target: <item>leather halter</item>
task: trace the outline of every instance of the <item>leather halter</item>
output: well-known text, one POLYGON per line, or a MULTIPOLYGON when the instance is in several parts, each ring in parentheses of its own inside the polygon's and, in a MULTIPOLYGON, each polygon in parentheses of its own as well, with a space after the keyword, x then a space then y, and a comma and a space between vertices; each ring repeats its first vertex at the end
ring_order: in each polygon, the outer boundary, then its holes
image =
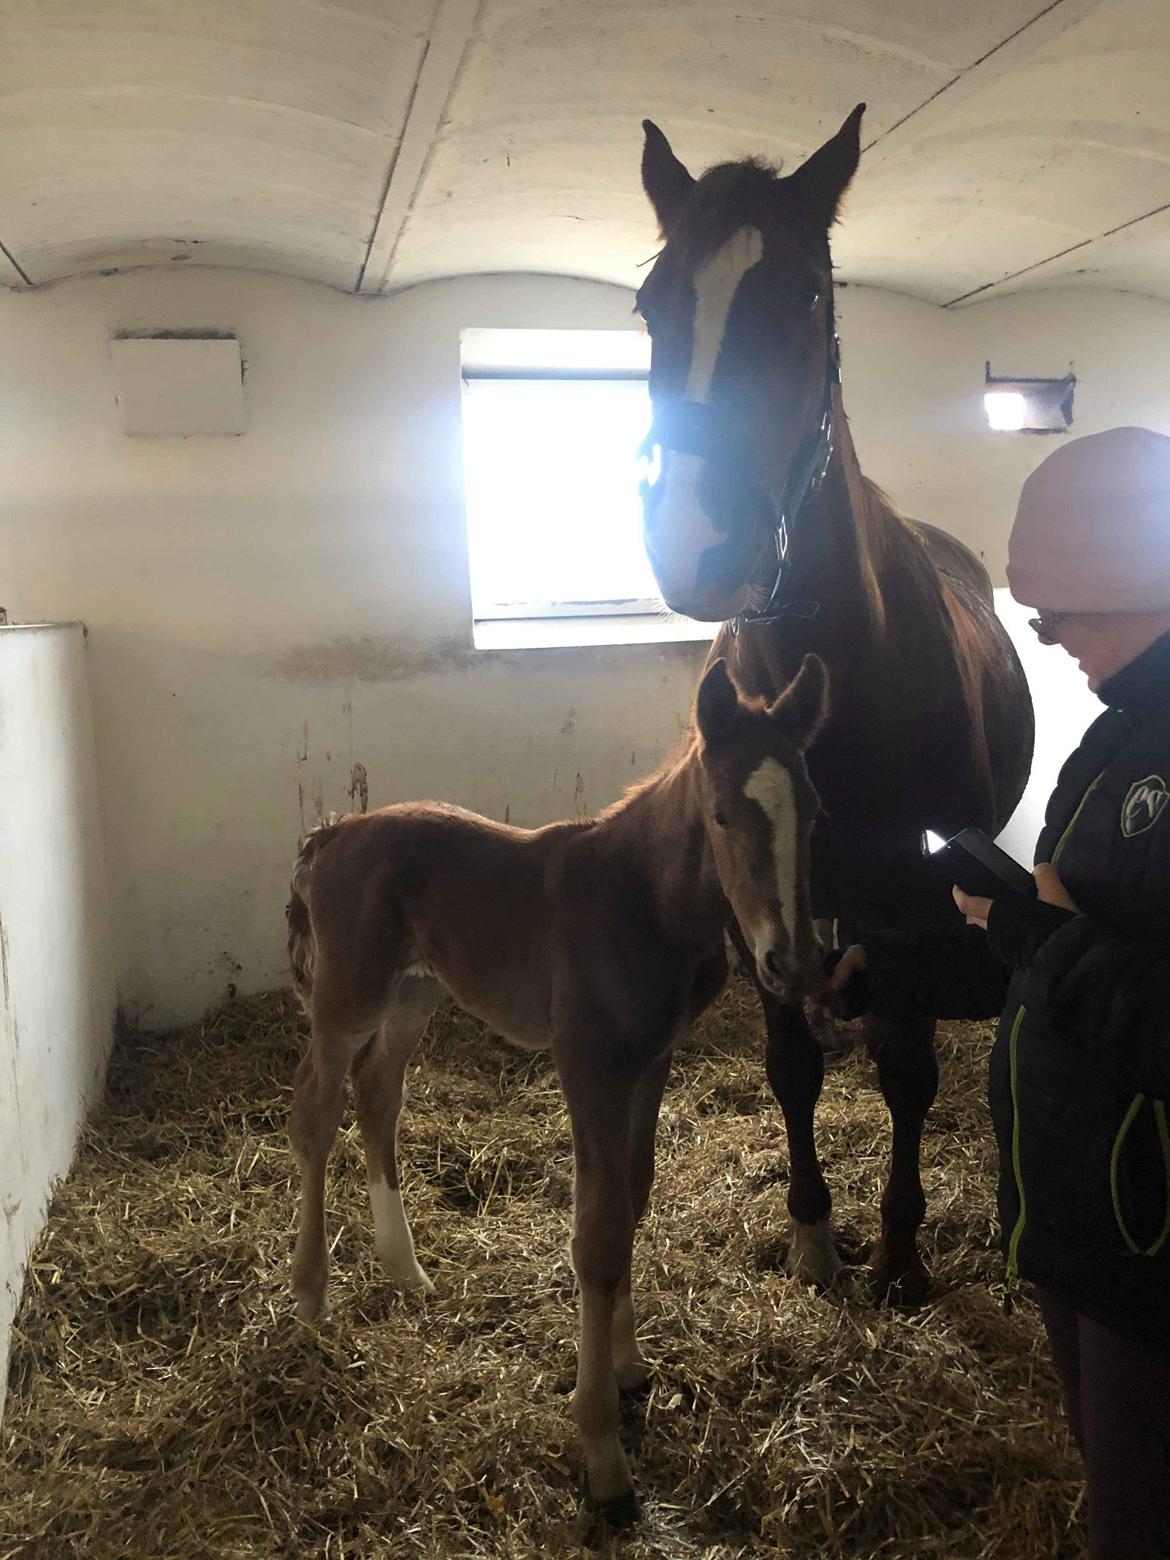
MULTIPOLYGON (((775 549, 775 566, 769 595, 761 608, 747 608, 729 623, 734 634, 743 623, 770 623, 787 616, 810 618, 820 612, 818 601, 782 601, 781 590, 788 570, 789 531, 822 484, 834 451, 834 416, 836 391, 841 382, 840 351, 830 300, 827 363, 818 424, 791 457, 787 480, 779 498, 769 490, 765 496, 775 516, 771 539, 775 549)), ((735 430, 719 425, 709 404, 679 398, 670 400, 657 409, 644 447, 695 455, 707 460, 717 451, 722 459, 735 459, 745 469, 751 466, 751 453, 746 441, 735 430)))

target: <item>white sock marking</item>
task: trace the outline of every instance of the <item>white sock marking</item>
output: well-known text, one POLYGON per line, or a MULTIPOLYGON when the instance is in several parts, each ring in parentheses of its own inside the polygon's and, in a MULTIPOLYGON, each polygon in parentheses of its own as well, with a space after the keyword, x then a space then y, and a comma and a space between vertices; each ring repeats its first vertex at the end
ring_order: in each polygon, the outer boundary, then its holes
POLYGON ((433 1291, 433 1286, 417 1262, 413 1240, 406 1216, 400 1190, 388 1187, 384 1180, 371 1178, 368 1183, 369 1193, 374 1222, 376 1251, 390 1278, 403 1287, 433 1291))

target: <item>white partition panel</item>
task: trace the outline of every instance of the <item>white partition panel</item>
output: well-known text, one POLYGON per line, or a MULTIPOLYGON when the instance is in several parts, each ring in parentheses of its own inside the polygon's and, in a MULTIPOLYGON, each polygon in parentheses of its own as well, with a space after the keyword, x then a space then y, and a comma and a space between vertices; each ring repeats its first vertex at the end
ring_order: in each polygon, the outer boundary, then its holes
POLYGON ((100 1092, 109 1051, 115 1004, 109 936, 109 916, 83 628, 73 624, 0 628, 0 1413, 4 1402, 11 1321, 17 1307, 27 1254, 42 1225, 54 1182, 68 1171, 85 1114, 100 1092))

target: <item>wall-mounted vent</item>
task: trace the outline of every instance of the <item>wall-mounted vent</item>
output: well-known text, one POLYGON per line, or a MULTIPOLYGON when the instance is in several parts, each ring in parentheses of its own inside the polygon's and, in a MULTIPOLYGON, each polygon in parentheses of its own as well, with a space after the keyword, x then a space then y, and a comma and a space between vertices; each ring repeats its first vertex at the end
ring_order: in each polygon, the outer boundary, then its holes
POLYGON ((155 336, 118 338, 112 342, 116 394, 125 434, 139 436, 239 435, 246 429, 242 381, 242 364, 239 340, 233 337, 168 334, 155 336))

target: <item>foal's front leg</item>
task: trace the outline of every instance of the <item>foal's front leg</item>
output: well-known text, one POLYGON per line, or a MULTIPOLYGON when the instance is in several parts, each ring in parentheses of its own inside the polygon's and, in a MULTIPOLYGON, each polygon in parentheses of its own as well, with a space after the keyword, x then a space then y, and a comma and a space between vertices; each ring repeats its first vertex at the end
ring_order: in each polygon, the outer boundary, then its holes
MULTIPOLYGON (((634 1089, 631 1105, 630 1170, 631 1215, 635 1232, 644 1214, 654 1179, 656 1133, 661 1101, 672 1057, 669 1051, 640 1077, 634 1089)), ((643 1385, 650 1373, 638 1345, 629 1263, 618 1286, 613 1317, 612 1350, 615 1377, 620 1390, 631 1390, 643 1385)))
POLYGON ((577 1376, 573 1410, 586 1462, 590 1495, 617 1521, 632 1521, 638 1514, 631 1473, 619 1439, 620 1409, 613 1351, 615 1304, 623 1279, 628 1283, 634 1227, 630 1172, 631 1111, 636 1080, 632 1074, 617 1071, 590 1057, 596 1054, 596 1036, 557 1040, 554 1050, 572 1123, 575 1159, 574 1227, 571 1253, 579 1288, 580 1328, 577 1376))

